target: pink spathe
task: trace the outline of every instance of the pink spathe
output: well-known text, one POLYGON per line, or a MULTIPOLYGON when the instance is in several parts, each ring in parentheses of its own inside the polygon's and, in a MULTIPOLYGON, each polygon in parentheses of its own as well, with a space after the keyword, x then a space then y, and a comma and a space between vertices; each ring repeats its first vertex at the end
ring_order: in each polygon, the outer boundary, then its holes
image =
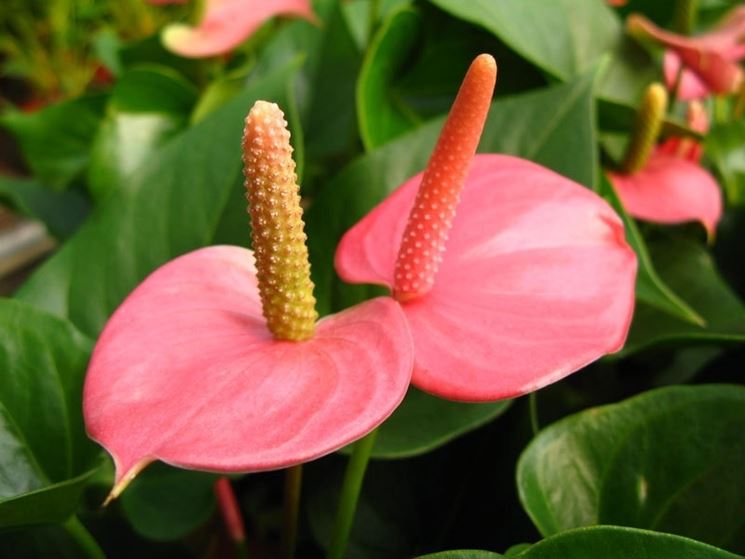
POLYGON ((628 175, 612 172, 607 173, 625 208, 632 216, 645 220, 661 223, 670 224, 697 221, 703 225, 709 237, 713 237, 722 213, 722 201, 721 192, 713 176, 698 164, 678 156, 657 149, 649 159, 644 168, 636 173, 628 175))
POLYGON ((173 260, 155 271, 125 300, 107 324, 95 348, 84 387, 84 415, 89 434, 112 454, 115 460, 117 486, 124 486, 144 465, 158 459, 177 466, 219 472, 248 472, 287 467, 317 458, 363 436, 384 420, 401 401, 409 384, 413 360, 409 330, 398 303, 382 297, 319 321, 313 338, 302 342, 278 341, 269 333, 262 313, 252 252, 238 247, 220 246, 201 249, 173 260))
POLYGON ((204 16, 196 27, 183 24, 172 24, 163 31, 163 42, 168 49, 182 56, 189 57, 205 57, 227 53, 242 43, 267 20, 275 16, 289 16, 305 18, 313 22, 317 21, 308 0, 207 0, 204 16))
MULTIPOLYGON (((704 150, 699 142, 692 138, 670 137, 657 146, 641 170, 630 174, 608 171, 607 175, 627 212, 636 218, 664 224, 672 224, 697 221, 703 225, 710 239, 715 236, 716 228, 723 212, 723 204, 721 191, 714 177, 699 164, 704 150)), ((709 127, 708 117, 703 107, 699 102, 694 101, 689 104, 687 118, 689 127, 697 132, 706 133, 709 127)))
POLYGON ((683 100, 698 99, 713 94, 735 93, 742 85, 745 74, 737 62, 745 56, 745 6, 740 6, 730 11, 711 31, 697 36, 689 37, 677 34, 661 29, 644 17, 637 14, 630 15, 627 21, 627 27, 631 33, 643 37, 650 38, 666 47, 664 62, 664 71, 668 88, 672 89, 677 81, 679 69, 683 67, 678 90, 678 97, 683 100))
MULTIPOLYGON (((556 381, 604 355, 622 348, 633 312, 636 256, 624 240, 623 224, 613 210, 593 192, 535 163, 505 155, 476 155, 464 186, 437 275, 429 293, 401 304, 413 334, 416 361, 412 382, 421 389, 444 398, 465 401, 488 401, 519 396, 556 381)), ((421 181, 421 174, 406 182, 357 224, 342 239, 336 255, 336 269, 343 280, 354 283, 374 283, 392 288, 399 245, 421 181)))

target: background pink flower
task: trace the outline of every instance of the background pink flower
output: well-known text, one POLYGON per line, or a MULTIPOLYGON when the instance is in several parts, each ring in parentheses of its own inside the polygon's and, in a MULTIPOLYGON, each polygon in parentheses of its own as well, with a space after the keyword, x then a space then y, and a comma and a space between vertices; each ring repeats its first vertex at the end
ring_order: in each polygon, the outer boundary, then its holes
POLYGON ((266 20, 278 15, 302 17, 315 22, 315 18, 309 0, 207 0, 205 13, 199 24, 195 27, 183 24, 172 24, 163 31, 163 42, 169 50, 186 57, 204 57, 226 53, 241 44, 266 20))

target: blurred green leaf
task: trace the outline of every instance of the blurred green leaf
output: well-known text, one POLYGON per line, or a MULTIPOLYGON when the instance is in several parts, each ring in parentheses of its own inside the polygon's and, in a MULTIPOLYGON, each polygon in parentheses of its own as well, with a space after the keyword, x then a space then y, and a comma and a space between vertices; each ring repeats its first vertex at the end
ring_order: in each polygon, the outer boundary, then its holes
POLYGON ((638 302, 627 343, 621 354, 625 355, 663 342, 732 343, 745 341, 745 306, 721 277, 710 254, 699 244, 689 241, 669 239, 648 244, 650 255, 662 280, 704 320, 703 327, 683 321, 643 301, 638 302))
POLYGON ((70 320, 85 332, 96 336, 111 313, 131 290, 156 267, 185 252, 209 244, 213 239, 227 205, 246 206, 243 198, 229 198, 240 172, 240 142, 245 114, 256 99, 274 100, 285 107, 287 95, 297 64, 290 64, 252 86, 227 105, 169 142, 101 205, 72 239, 37 271, 18 293, 18 297, 70 320))
POLYGON ((197 99, 195 88, 176 73, 167 68, 149 67, 139 67, 124 74, 116 83, 111 93, 106 113, 91 148, 91 158, 88 173, 88 185, 94 197, 100 201, 120 186, 129 175, 155 153, 156 149, 168 141, 188 124, 189 114, 197 99))
POLYGON ((156 463, 149 467, 137 477, 123 494, 121 500, 123 511, 135 530, 141 535, 150 539, 162 541, 175 540, 184 536, 207 521, 215 510, 215 497, 213 486, 217 475, 174 468, 161 463, 156 463))
MULTIPOLYGON (((353 162, 320 193, 307 215, 307 226, 318 308, 322 315, 351 305, 378 292, 367 286, 348 286, 341 283, 333 274, 333 256, 336 245, 342 234, 389 193, 411 176, 423 170, 443 124, 443 118, 432 121, 353 162)), ((479 148, 480 152, 496 152, 521 156, 542 164, 585 185, 593 185, 597 166, 595 147, 596 138, 592 97, 593 76, 589 75, 577 81, 530 93, 497 99, 492 105, 479 148)))
POLYGON ((745 206, 745 120, 738 120, 725 124, 717 125, 707 134, 705 142, 705 152, 714 164, 720 178, 729 202, 734 205, 745 206))
POLYGON ((48 185, 57 190, 62 190, 84 171, 89 162, 91 146, 104 111, 106 96, 101 94, 93 94, 76 99, 55 104, 33 113, 7 112, 0 117, 0 126, 6 127, 15 137, 32 172, 43 184, 48 185))
MULTIPOLYGON (((426 453, 439 447, 463 434, 479 427, 494 419, 506 411, 510 405, 510 401, 477 404, 454 402, 435 397, 418 390, 411 386, 403 402, 379 428, 372 457, 379 459, 401 459, 426 453)), ((350 445, 341 451, 348 454, 352 451, 350 445)))
POLYGON ((88 214, 90 204, 85 196, 74 190, 63 192, 55 192, 45 187, 34 179, 29 179, 0 176, 0 199, 21 213, 44 223, 51 234, 58 238, 63 239, 71 236, 88 214))
POLYGON ((597 0, 501 0, 497 2, 486 0, 429 0, 452 15, 488 29, 523 57, 560 80, 568 80, 589 70, 604 54, 617 46, 623 34, 619 19, 605 3, 597 0))
POLYGON ((414 8, 405 7, 392 13, 377 32, 366 54, 357 83, 357 112, 361 137, 366 149, 370 150, 383 144, 411 128, 418 121, 415 115, 394 98, 391 98, 391 83, 409 51, 416 41, 420 24, 420 15, 414 8))
POLYGON ((601 193, 621 217, 624 223, 627 241, 637 255, 638 261, 636 292, 637 299, 670 315, 686 322, 700 326, 704 324, 704 319, 672 290, 659 276, 650 257, 645 241, 638 229, 634 220, 629 216, 608 179, 603 175, 601 183, 601 193))
POLYGON ((702 385, 693 387, 671 387, 651 391, 617 404, 590 409, 551 425, 538 434, 521 456, 517 470, 518 490, 524 507, 542 534, 552 535, 572 528, 597 524, 614 524, 676 533, 741 553, 745 548, 745 485, 740 466, 745 462, 745 387, 732 385, 702 385))
POLYGON ((86 436, 83 425, 81 399, 83 377, 92 343, 66 322, 19 302, 4 299, 0 304, 0 403, 0 438, 3 450, 0 454, 0 528, 64 521, 75 511, 85 483, 92 473, 99 450, 86 436))

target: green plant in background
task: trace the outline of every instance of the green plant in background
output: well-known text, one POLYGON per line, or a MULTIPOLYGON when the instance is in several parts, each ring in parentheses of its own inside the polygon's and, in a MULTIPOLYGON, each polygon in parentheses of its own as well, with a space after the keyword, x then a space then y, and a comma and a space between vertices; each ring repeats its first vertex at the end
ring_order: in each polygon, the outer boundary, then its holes
MULTIPOLYGON (((0 15, 3 72, 29 82, 35 97, 50 104, 30 114, 4 107, 0 124, 16 143, 28 171, 0 177, 0 199, 45 224, 60 245, 0 307, 0 556, 24 559, 55 557, 264 558, 290 555, 295 540, 297 557, 323 557, 340 532, 334 521, 340 515, 349 530, 346 551, 337 542, 331 553, 355 559, 426 557, 436 559, 631 557, 733 559, 745 555, 743 369, 745 365, 745 266, 741 257, 745 226, 745 134, 740 86, 743 8, 731 0, 611 3, 598 0, 316 0, 309 5, 293 0, 271 3, 278 16, 256 28, 253 18, 220 15, 251 7, 253 0, 196 3, 6 0, 0 15), (83 387, 92 349, 122 301, 154 270, 187 253, 215 245, 249 245, 240 145, 246 111, 260 98, 282 106, 291 132, 320 322, 345 316, 346 309, 385 293, 377 285, 349 285, 338 277, 333 259, 347 230, 360 244, 343 243, 346 259, 399 247, 385 226, 369 238, 356 232, 397 187, 424 170, 466 69, 480 52, 495 56, 500 73, 476 155, 474 181, 488 161, 526 159, 563 184, 571 182, 581 197, 604 197, 623 223, 601 202, 599 235, 612 220, 608 242, 631 246, 638 262, 633 315, 624 348, 525 398, 479 403, 448 401, 429 395, 425 374, 373 436, 304 465, 285 476, 273 471, 226 477, 153 463, 136 477, 119 498, 101 509, 116 471, 103 449, 88 438, 82 416, 83 387), (213 56, 185 58, 166 50, 161 30, 188 21, 197 35, 212 25, 253 27, 253 35, 231 31, 231 44, 213 56), (702 226, 704 205, 675 198, 680 215, 668 221, 671 196, 657 196, 656 164, 664 159, 673 169, 696 168, 717 206, 702 226), (682 78, 664 71, 671 52, 682 61, 687 78, 719 79, 693 57, 726 54, 727 88, 698 90, 705 96, 691 105, 682 78), (644 134, 643 98, 651 83, 664 84, 669 102, 663 110, 660 85, 652 86, 653 134, 644 134), (355 508, 346 489, 342 515, 337 513, 345 477, 360 491, 355 508), (640 169, 618 172, 625 157, 641 146, 640 169), (645 212, 634 206, 617 176, 643 195, 645 212), (112 81, 93 83, 100 65, 114 73, 112 81), (725 37, 725 49, 712 48, 711 37, 725 37)), ((505 233, 485 243, 469 244, 492 226, 532 232, 560 219, 551 180, 524 190, 538 199, 517 211, 508 193, 520 190, 522 173, 506 181, 484 180, 478 201, 463 194, 467 226, 455 224, 442 266, 449 277, 529 236, 505 233), (490 211, 491 196, 503 201, 490 211)), ((526 319, 523 306, 497 316, 506 330, 485 327, 468 335, 469 325, 480 312, 479 289, 500 301, 525 296, 488 290, 516 269, 506 264, 458 282, 464 298, 475 298, 460 314, 464 325, 439 338, 437 350, 473 361, 522 340, 510 328, 526 319), (498 333, 505 341, 477 343, 498 333)), ((564 275, 526 264, 519 281, 590 296, 600 288, 587 267, 564 275)), ((176 362, 182 353, 160 333, 121 349, 122 359, 168 351, 176 362)), ((483 378, 501 379, 500 370, 524 371, 517 348, 489 361, 483 378)), ((588 223, 577 217, 529 251, 536 256, 588 223)), ((427 294, 401 305, 405 312, 455 313, 448 299, 441 310, 427 294)), ((539 330, 548 342, 568 333, 539 306, 539 330)), ((468 370, 441 358, 442 380, 468 383, 468 370)), ((261 428, 302 433, 308 422, 293 425, 292 410, 261 428)), ((202 344, 219 344, 219 332, 193 326, 195 362, 202 344)), ((164 305, 151 305, 137 320, 171 327, 164 305)), ((123 405, 112 427, 128 445, 129 409, 123 405)), ((156 401, 160 374, 140 371, 156 401)), ((204 366, 230 359, 233 348, 226 345, 204 366)), ((137 399, 136 383, 114 399, 137 399)), ((215 282, 232 282, 233 275, 215 272, 215 282)), ((177 406, 178 392, 157 405, 177 406)), ((581 246, 561 262, 576 264, 581 246)), ((211 443, 210 428, 192 430, 211 443)), ((565 345, 583 344, 576 332, 565 345)), ((675 179, 663 188, 679 194, 675 179)), ((200 288, 199 297, 220 295, 200 288)))

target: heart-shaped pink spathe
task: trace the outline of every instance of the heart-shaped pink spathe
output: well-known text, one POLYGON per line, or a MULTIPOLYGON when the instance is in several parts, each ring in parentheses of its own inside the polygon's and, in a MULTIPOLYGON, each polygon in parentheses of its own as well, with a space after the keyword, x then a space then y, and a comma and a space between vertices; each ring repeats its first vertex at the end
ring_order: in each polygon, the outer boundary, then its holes
POLYGON ((720 189, 713 176, 698 164, 688 159, 668 153, 658 147, 641 170, 632 174, 608 172, 608 176, 617 192, 625 209, 636 218, 664 224, 672 224, 697 221, 703 225, 709 238, 713 237, 722 214, 722 195, 720 189))
POLYGON ((185 57, 207 57, 226 53, 242 43, 267 20, 275 16, 291 16, 304 18, 312 22, 317 22, 309 0, 207 0, 204 17, 196 27, 183 24, 172 24, 163 31, 163 43, 169 50, 185 57))
POLYGON ((221 246, 198 250, 171 261, 152 273, 122 304, 109 321, 95 347, 84 386, 84 415, 89 435, 112 453, 116 466, 115 497, 140 469, 156 459, 181 467, 220 472, 251 472, 287 467, 325 455, 365 435, 383 421, 400 403, 410 382, 413 355, 408 325, 397 303, 381 297, 319 321, 313 338, 304 342, 276 341, 267 329, 262 314, 251 250, 221 246))
MULTIPOLYGON (((402 305, 414 339, 415 365, 412 382, 421 389, 444 398, 465 401, 491 401, 523 395, 560 379, 603 355, 621 349, 626 338, 634 306, 636 256, 624 239, 623 225, 613 210, 593 192, 535 163, 505 155, 475 155, 432 291, 402 305)), ((344 280, 354 283, 373 283, 391 287, 398 248, 422 175, 411 178, 344 235, 336 254, 336 270, 344 280)))

